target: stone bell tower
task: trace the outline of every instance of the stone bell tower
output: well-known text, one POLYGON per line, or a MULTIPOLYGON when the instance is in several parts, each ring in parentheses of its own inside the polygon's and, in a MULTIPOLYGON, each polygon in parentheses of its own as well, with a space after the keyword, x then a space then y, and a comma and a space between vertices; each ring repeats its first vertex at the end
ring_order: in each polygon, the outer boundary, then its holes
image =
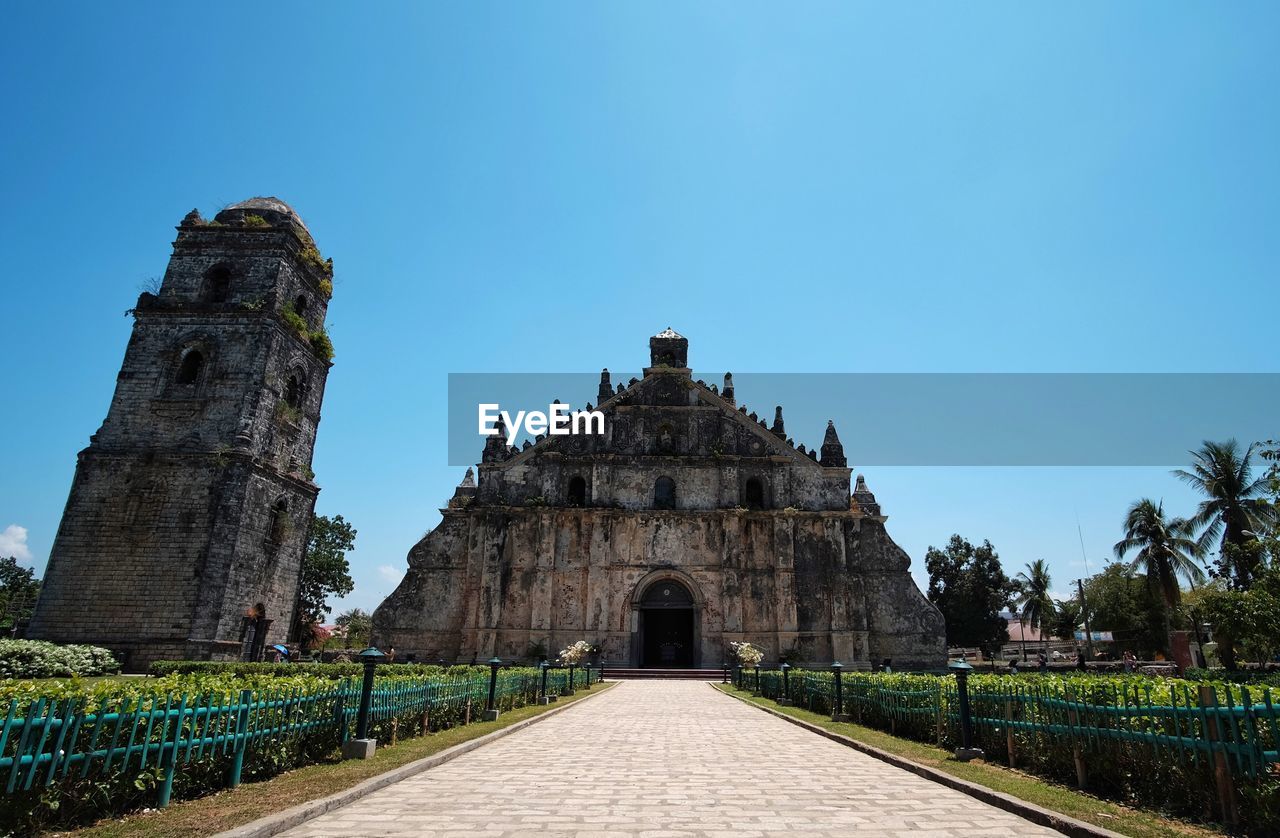
POLYGON ((256 198, 226 208, 208 222, 194 210, 182 220, 159 294, 143 293, 132 312, 135 322, 106 420, 78 457, 76 472, 28 635, 35 638, 102 645, 117 651, 133 671, 164 658, 231 659, 259 656, 265 644, 285 641, 293 616, 306 533, 318 491, 310 465, 332 348, 323 324, 332 288, 332 262, 322 259, 307 228, 289 206, 276 198, 256 198))

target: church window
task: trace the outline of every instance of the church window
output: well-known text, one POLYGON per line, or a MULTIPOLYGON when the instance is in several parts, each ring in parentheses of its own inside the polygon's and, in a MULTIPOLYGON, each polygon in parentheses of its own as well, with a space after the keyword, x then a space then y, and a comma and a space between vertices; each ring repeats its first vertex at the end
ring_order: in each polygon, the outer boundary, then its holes
POLYGON ((175 383, 179 385, 188 386, 196 385, 199 381, 204 364, 204 359, 201 352, 193 349, 187 352, 183 357, 175 378, 175 383))
POLYGON ((300 369, 295 369, 290 373, 286 383, 284 397, 287 404, 293 408, 300 408, 304 399, 305 391, 305 377, 300 369))
POLYGON ((586 505, 586 480, 581 476, 573 476, 569 482, 568 491, 567 502, 569 506, 580 507, 586 505))
POLYGON ((676 509, 676 487, 675 482, 671 477, 664 476, 657 479, 654 492, 654 508, 659 509, 676 509))
POLYGON ((229 299, 231 280, 231 271, 226 265, 219 265, 210 270, 206 277, 203 295, 206 302, 219 303, 225 302, 229 299))
POLYGON ((762 481, 759 478, 753 477, 747 480, 745 486, 744 499, 746 508, 756 510, 764 509, 764 493, 762 481))

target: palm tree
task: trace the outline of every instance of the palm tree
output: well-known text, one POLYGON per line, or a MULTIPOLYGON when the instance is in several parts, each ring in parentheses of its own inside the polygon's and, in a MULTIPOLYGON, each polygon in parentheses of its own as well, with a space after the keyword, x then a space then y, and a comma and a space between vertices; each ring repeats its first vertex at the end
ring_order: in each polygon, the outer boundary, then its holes
POLYGON ((1025 640, 1025 627, 1029 625, 1039 631, 1045 623, 1053 618, 1055 607, 1049 592, 1051 582, 1047 564, 1044 559, 1038 559, 1027 565, 1026 571, 1018 573, 1015 580, 1018 587, 1016 605, 1020 610, 1023 644, 1023 660, 1026 661, 1025 640))
POLYGON ((1203 582, 1204 574, 1196 558, 1203 554, 1202 542, 1193 537, 1196 528, 1193 521, 1181 518, 1166 519, 1162 504, 1143 498, 1133 503, 1128 511, 1124 524, 1124 538, 1113 547, 1117 560, 1123 561, 1130 552, 1137 551, 1129 565, 1130 573, 1143 570, 1150 584, 1157 588, 1164 600, 1164 626, 1166 638, 1171 638, 1171 613, 1180 601, 1179 576, 1187 577, 1193 584, 1203 582))
POLYGON ((1203 549, 1219 538, 1220 564, 1222 572, 1236 589, 1244 589, 1251 583, 1256 569, 1256 561, 1248 559, 1239 549, 1227 551, 1228 544, 1238 549, 1275 524, 1276 508, 1263 496, 1268 487, 1267 474, 1253 479, 1252 460, 1256 445, 1250 444, 1241 455, 1237 441, 1231 439, 1224 443, 1204 442, 1200 450, 1190 452, 1193 458, 1191 470, 1177 469, 1173 474, 1206 496, 1190 521, 1194 529, 1204 529, 1200 537, 1203 549))

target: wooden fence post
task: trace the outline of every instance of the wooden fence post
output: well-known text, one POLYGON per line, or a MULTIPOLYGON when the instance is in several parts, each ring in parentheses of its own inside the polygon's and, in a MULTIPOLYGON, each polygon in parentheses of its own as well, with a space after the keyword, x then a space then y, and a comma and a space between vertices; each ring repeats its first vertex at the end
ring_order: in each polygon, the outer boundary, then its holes
POLYGON ((1082 789, 1087 786, 1087 771, 1077 731, 1079 725, 1078 714, 1074 706, 1070 706, 1075 703, 1075 693, 1073 688, 1069 686, 1064 689, 1064 697, 1069 706, 1067 711, 1068 721, 1071 734, 1073 757, 1076 771, 1078 787, 1082 789))
POLYGON ((422 732, 424 736, 430 733, 430 726, 429 709, 426 709, 422 714, 421 718, 422 732))
POLYGON ((1012 701, 1006 698, 1004 702, 1004 714, 1006 734, 1006 743, 1008 763, 1011 768, 1016 768, 1016 761, 1014 729, 1011 723, 1013 720, 1013 706, 1012 701))
POLYGON ((464 726, 469 724, 471 715, 471 699, 469 696, 466 701, 464 715, 464 726))
POLYGON ((390 743, 392 746, 397 745, 399 720, 398 717, 393 717, 391 721, 391 738, 390 743))
POLYGON ((1199 688, 1199 698, 1206 729, 1206 736, 1210 744, 1213 761, 1214 779, 1223 821, 1230 826, 1239 824, 1239 814, 1236 802, 1234 785, 1225 746, 1219 747, 1218 743, 1224 742, 1226 738, 1216 711, 1217 705, 1216 693, 1212 685, 1202 684, 1199 688))

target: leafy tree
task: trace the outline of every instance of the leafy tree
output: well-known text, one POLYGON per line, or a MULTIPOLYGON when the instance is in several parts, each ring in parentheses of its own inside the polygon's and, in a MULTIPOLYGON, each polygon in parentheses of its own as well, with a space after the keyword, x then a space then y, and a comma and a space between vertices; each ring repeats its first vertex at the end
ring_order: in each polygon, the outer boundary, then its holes
MULTIPOLYGON (((1016 604, 1023 624, 1040 631, 1054 615, 1055 606, 1049 591, 1051 580, 1047 564, 1044 559, 1038 559, 1026 565, 1026 570, 1018 573, 1014 583, 1017 587, 1016 604)), ((1026 659, 1025 636, 1023 642, 1023 659, 1026 659)))
POLYGON ((1199 450, 1191 452, 1193 460, 1190 470, 1178 469, 1172 473, 1205 496, 1191 522, 1196 529, 1203 528, 1202 545, 1207 549, 1214 540, 1221 539, 1214 575, 1227 579, 1234 588, 1241 590, 1248 587, 1259 568, 1246 553, 1236 552, 1233 557, 1225 548, 1229 545, 1240 547, 1269 530, 1275 524, 1275 506, 1263 496, 1271 484, 1270 473, 1254 478, 1252 457, 1258 446, 1252 443, 1241 453, 1237 442, 1233 439, 1221 443, 1205 441, 1199 450))
POLYGON ((1074 632, 1081 626, 1083 614, 1078 597, 1073 596, 1066 600, 1055 600, 1054 609, 1049 625, 1049 632, 1052 636, 1070 640, 1074 640, 1074 632))
POLYGON ((998 555, 988 540, 977 548, 956 533, 943 550, 929 546, 926 556, 926 568, 929 574, 928 597, 941 611, 946 621, 947 640, 950 645, 981 648, 991 655, 1009 640, 1006 620, 999 614, 1010 605, 1017 586, 1003 572, 998 555))
POLYGON ((1243 591, 1231 589, 1221 580, 1198 592, 1198 611, 1214 628, 1219 654, 1225 664, 1229 657, 1233 664, 1239 654, 1260 661, 1271 660, 1280 650, 1280 570, 1270 568, 1262 571, 1249 589, 1243 591))
POLYGON ((35 601, 40 589, 41 583, 35 576, 33 569, 20 567, 15 556, 0 558, 0 630, 11 631, 16 625, 29 619, 34 609, 35 601))
POLYGON ((331 596, 346 596, 354 587, 345 553, 354 549, 356 530, 339 515, 332 517, 319 515, 313 516, 309 529, 303 557, 294 630, 293 635, 308 649, 317 637, 310 627, 320 624, 331 610, 326 601, 331 596))
POLYGON ((1129 553, 1136 552, 1129 564, 1130 572, 1143 571, 1149 583, 1159 591, 1164 603, 1163 622, 1168 651, 1172 650, 1172 616, 1181 599, 1178 577, 1185 577, 1194 584, 1203 583, 1205 576, 1195 558, 1203 553, 1202 544, 1193 538, 1195 527, 1190 521, 1180 518, 1166 519, 1162 504, 1144 498, 1135 502, 1128 511, 1124 524, 1124 538, 1115 544, 1113 550, 1118 561, 1123 561, 1129 553))
POLYGON ((357 607, 341 613, 335 620, 337 626, 345 630, 345 647, 350 648, 362 648, 368 645, 372 627, 371 614, 357 607))
POLYGON ((1114 562, 1107 565, 1104 571, 1085 580, 1084 587, 1091 629, 1095 631, 1112 631, 1117 644, 1136 649, 1143 654, 1164 648, 1166 637, 1161 628, 1165 612, 1162 598, 1148 582, 1144 574, 1132 572, 1126 564, 1114 562))

